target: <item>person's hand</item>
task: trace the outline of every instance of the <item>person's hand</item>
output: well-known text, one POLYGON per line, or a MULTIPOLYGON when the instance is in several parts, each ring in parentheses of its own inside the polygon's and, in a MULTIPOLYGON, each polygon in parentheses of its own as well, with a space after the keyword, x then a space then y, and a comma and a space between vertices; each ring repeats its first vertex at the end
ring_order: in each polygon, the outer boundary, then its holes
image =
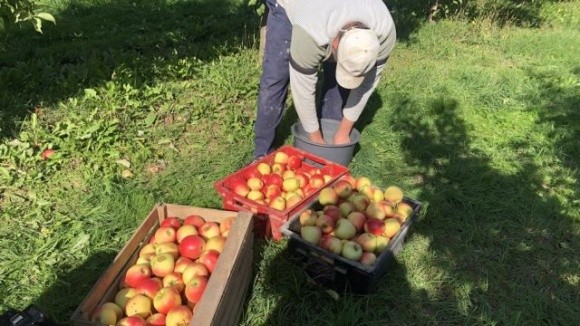
POLYGON ((348 144, 351 142, 350 135, 348 134, 336 133, 334 136, 334 143, 335 145, 348 144))
POLYGON ((340 123, 336 133, 335 134, 333 140, 335 145, 348 144, 351 142, 350 135, 354 125, 354 122, 349 120, 345 118, 343 118, 340 123))
POLYGON ((314 143, 325 144, 325 142, 319 129, 317 131, 310 133, 309 134, 309 140, 314 143))

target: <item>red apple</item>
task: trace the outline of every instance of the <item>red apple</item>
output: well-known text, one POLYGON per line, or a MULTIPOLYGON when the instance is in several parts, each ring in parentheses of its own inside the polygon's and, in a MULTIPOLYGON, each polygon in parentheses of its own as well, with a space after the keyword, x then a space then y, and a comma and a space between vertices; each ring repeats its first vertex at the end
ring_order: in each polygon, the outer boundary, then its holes
POLYGON ((296 174, 295 172, 295 178, 299 180, 300 186, 302 189, 306 187, 309 183, 309 178, 306 174, 301 172, 297 172, 296 174))
POLYGON ((240 196, 245 197, 247 196, 251 189, 249 187, 246 183, 241 184, 241 183, 234 185, 232 191, 233 189, 233 192, 240 196))
POLYGON ((181 256, 175 261, 174 272, 182 274, 186 268, 194 263, 194 261, 193 260, 186 257, 181 256))
POLYGON ((166 324, 166 315, 162 313, 155 313, 146 319, 147 325, 152 326, 165 326, 166 324))
POLYGON ((126 284, 130 287, 135 287, 142 281, 151 277, 152 274, 149 265, 141 264, 131 266, 127 271, 124 280, 126 284))
POLYGON ((336 222, 340 217, 341 219, 341 212, 339 207, 335 205, 328 205, 323 208, 323 211, 325 214, 331 216, 336 222))
POLYGON ((371 252, 363 252, 363 253, 360 258, 359 261, 362 265, 369 266, 370 266, 374 265, 377 259, 377 257, 375 253, 371 252))
POLYGON ((210 273, 206 265, 201 262, 196 261, 190 266, 186 268, 182 275, 182 279, 184 283, 186 283, 194 277, 198 276, 209 277, 210 273))
POLYGON ((301 167, 302 163, 302 159, 300 156, 296 155, 290 155, 287 160, 287 167, 292 170, 295 170, 301 167))
POLYGON ((136 315, 132 316, 128 316, 123 318, 117 322, 116 326, 147 326, 147 322, 146 321, 143 317, 136 315))
POLYGON ((319 174, 318 174, 310 176, 309 185, 310 185, 315 188, 321 188, 326 182, 323 176, 319 174))
POLYGON ((286 170, 286 166, 284 164, 280 163, 273 163, 272 166, 272 173, 277 174, 281 176, 284 171, 286 170))
MULTIPOLYGON (((162 282, 160 279, 156 278, 150 278, 140 281, 135 288, 137 294, 142 294, 152 299, 159 290, 163 287, 162 282)), ((142 316, 145 317, 147 316, 142 316)))
POLYGON ((54 156, 55 151, 54 150, 49 148, 42 151, 41 156, 42 159, 45 160, 49 159, 53 154, 54 156))
POLYGON ((190 280, 186 284, 184 292, 187 300, 193 303, 197 303, 200 301, 207 286, 208 280, 206 277, 199 276, 195 276, 190 280))
POLYGON ((203 217, 199 215, 194 214, 192 215, 186 216, 183 222, 184 225, 192 225, 198 228, 206 222, 204 218, 203 217))
POLYGON ((197 259, 201 253, 205 244, 205 240, 201 236, 197 235, 191 235, 184 238, 179 245, 179 253, 184 257, 192 259, 197 259))
POLYGON ((176 235, 176 239, 177 243, 180 243, 186 236, 193 235, 198 235, 198 231, 196 227, 193 225, 185 224, 178 229, 177 228, 176 235))
POLYGON ((345 179, 340 179, 334 184, 333 188, 339 197, 345 199, 349 197, 352 193, 353 192, 353 188, 349 181, 345 179))
POLYGON ((263 188, 264 197, 271 201, 273 199, 280 196, 282 194, 282 190, 280 187, 280 186, 273 184, 269 184, 263 188))
POLYGON ((339 255, 341 254, 343 244, 341 240, 333 236, 326 234, 327 235, 323 235, 320 241, 320 247, 324 249, 339 255))
POLYGON ((220 233, 223 237, 227 238, 229 234, 229 232, 235 221, 236 216, 232 215, 221 220, 219 224, 220 229, 220 233))
POLYGON ((385 225, 384 221, 372 218, 369 218, 365 223, 364 228, 365 232, 370 233, 376 236, 382 235, 383 234, 385 229, 385 225))
POLYGON ((363 213, 356 211, 355 211, 348 214, 347 219, 352 222, 355 227, 357 231, 357 233, 359 233, 364 230, 364 225, 367 219, 367 217, 363 213))
POLYGON ((175 289, 179 292, 180 292, 184 289, 185 285, 185 284, 182 278, 182 274, 175 272, 173 272, 163 277, 162 281, 163 285, 163 287, 167 288, 170 287, 175 289))
POLYGON ((216 250, 211 249, 207 250, 204 250, 199 257, 196 262, 200 262, 206 266, 210 273, 213 273, 214 270, 220 255, 220 254, 221 253, 216 250))
POLYGON ((170 217, 166 217, 160 224, 160 227, 172 227, 176 229, 180 227, 181 225, 181 221, 178 217, 172 216, 168 216, 170 217))
POLYGON ((319 215, 316 221, 316 226, 317 226, 321 229, 322 233, 327 234, 331 232, 335 229, 336 222, 334 218, 326 214, 322 214, 320 215, 319 215))
POLYGON ((179 292, 173 288, 164 288, 159 291, 153 299, 153 305, 156 310, 161 313, 166 314, 173 308, 178 306, 182 304, 181 297, 179 292))

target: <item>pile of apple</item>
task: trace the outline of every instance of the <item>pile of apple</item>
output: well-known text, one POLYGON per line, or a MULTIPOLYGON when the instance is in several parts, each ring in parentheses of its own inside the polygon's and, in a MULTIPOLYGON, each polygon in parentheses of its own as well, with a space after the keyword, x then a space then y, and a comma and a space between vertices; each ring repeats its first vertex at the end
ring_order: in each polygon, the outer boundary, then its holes
POLYGON ((135 264, 129 267, 112 302, 101 304, 93 313, 92 320, 104 325, 134 326, 143 325, 188 325, 193 315, 196 305, 201 299, 224 246, 235 217, 228 217, 219 222, 207 221, 200 215, 190 215, 182 219, 175 217, 166 217, 149 241, 140 250, 135 264))
POLYGON ((376 262, 378 256, 386 249, 389 242, 400 230, 401 226, 412 213, 413 209, 409 204, 403 201, 404 195, 402 189, 397 186, 389 186, 384 189, 372 184, 368 177, 360 177, 356 178, 348 174, 333 184, 320 190, 318 201, 317 210, 311 208, 299 213, 300 235, 304 240, 347 259, 359 262, 364 265, 371 266, 376 262))
POLYGON ((241 174, 233 177, 229 180, 229 184, 232 191, 238 195, 251 200, 261 205, 265 205, 277 210, 282 211, 299 203, 306 197, 315 192, 332 179, 331 175, 327 174, 324 170, 307 164, 303 164, 303 156, 296 154, 289 154, 283 151, 279 151, 274 154, 272 162, 263 161, 245 171, 241 174))

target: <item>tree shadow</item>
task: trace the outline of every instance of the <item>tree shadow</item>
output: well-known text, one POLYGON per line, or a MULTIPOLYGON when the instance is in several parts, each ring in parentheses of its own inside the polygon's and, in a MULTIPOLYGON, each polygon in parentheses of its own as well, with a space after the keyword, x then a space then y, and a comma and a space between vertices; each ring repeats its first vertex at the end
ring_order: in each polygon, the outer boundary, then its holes
POLYGON ((98 252, 87 258, 84 263, 77 267, 71 269, 67 272, 57 276, 57 279, 52 286, 43 292, 33 303, 52 319, 59 325, 68 325, 71 317, 84 298, 88 295, 93 286, 112 262, 118 253, 111 251, 109 252, 98 252))
POLYGON ((195 78, 197 68, 222 55, 228 55, 253 44, 259 25, 257 14, 244 4, 225 0, 173 1, 169 2, 164 0, 140 1, 123 0, 103 3, 75 2, 56 14, 57 25, 45 24, 43 34, 36 33, 26 24, 7 34, 0 34, 0 137, 5 137, 18 131, 20 122, 30 113, 82 94, 85 89, 102 86, 111 81, 126 83, 135 88, 161 80, 183 80, 195 78))
MULTIPOLYGON (((422 221, 416 224, 416 232, 430 239, 429 249, 437 258, 435 265, 445 272, 448 282, 440 285, 434 298, 423 306, 434 312, 433 319, 437 322, 453 322, 454 318, 449 315, 450 307, 466 321, 473 322, 516 324, 528 320, 551 324, 570 324, 579 316, 580 312, 577 304, 580 294, 569 279, 570 275, 576 275, 579 267, 577 253, 580 248, 578 237, 578 217, 564 211, 560 201, 545 191, 540 166, 536 166, 531 158, 523 158, 518 173, 509 174, 493 169, 492 160, 471 143, 466 122, 458 114, 458 101, 443 95, 433 100, 426 112, 419 112, 411 99, 402 99, 396 106, 394 117, 399 123, 394 127, 407 136, 403 141, 408 163, 420 167, 423 181, 419 197, 429 207, 422 221)), ((530 144, 512 143, 513 152, 530 144)))

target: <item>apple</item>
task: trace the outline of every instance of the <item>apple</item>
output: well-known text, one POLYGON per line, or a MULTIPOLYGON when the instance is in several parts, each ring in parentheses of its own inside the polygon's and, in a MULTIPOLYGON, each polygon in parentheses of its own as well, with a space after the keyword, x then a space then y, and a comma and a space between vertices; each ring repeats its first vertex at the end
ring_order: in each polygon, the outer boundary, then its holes
POLYGON ((405 202, 399 202, 396 208, 396 213, 399 214, 399 219, 403 224, 409 216, 413 213, 413 207, 409 204, 405 202))
POLYGON ((153 243, 174 242, 175 240, 176 234, 176 230, 172 227, 161 227, 156 230, 154 237, 155 235, 155 242, 153 243))
POLYGON ((53 154, 54 156, 55 150, 49 148, 44 150, 43 150, 40 155, 43 160, 46 160, 49 159, 53 154))
POLYGON ((353 238, 356 234, 356 229, 354 225, 351 221, 347 219, 341 218, 336 222, 336 226, 334 232, 336 237, 342 240, 347 240, 353 238))
POLYGON ((197 259, 201 253, 205 244, 205 239, 198 235, 191 235, 186 237, 185 237, 179 245, 179 253, 184 257, 192 259, 197 259))
POLYGON ((209 221, 208 221, 201 226, 198 231, 199 231, 199 235, 203 237, 206 241, 210 238, 221 235, 219 224, 217 222, 209 221))
POLYGON ((147 296, 143 294, 138 294, 128 300, 125 309, 125 314, 130 317, 131 316, 137 315, 143 318, 146 318, 151 315, 152 311, 151 312, 152 306, 152 300, 147 296))
POLYGON ((350 260, 357 261, 362 257, 363 251, 360 245, 356 242, 352 240, 347 240, 349 241, 344 242, 343 247, 341 252, 341 256, 345 258, 350 260))
POLYGON ((385 218, 390 218, 394 217, 396 213, 396 209, 395 208, 390 201, 382 200, 380 203, 384 212, 385 212, 385 218))
POLYGON ((106 302, 98 307, 93 313, 91 321, 97 322, 103 325, 115 325, 123 316, 123 310, 116 304, 112 302, 106 302))
POLYGON ((220 253, 222 253, 224 249, 226 241, 226 238, 221 236, 222 235, 217 235, 207 240, 205 245, 203 249, 204 251, 209 250, 215 250, 219 252, 220 253))
POLYGON ((277 197, 281 196, 282 194, 282 190, 280 186, 273 184, 267 184, 262 190, 263 193, 265 198, 270 201, 277 197))
POLYGON ((386 214, 384 210, 383 205, 378 202, 377 202, 371 201, 373 202, 370 202, 365 211, 366 216, 370 218, 376 218, 374 219, 384 220, 386 216, 386 214))
POLYGON ((156 252, 157 243, 147 243, 141 248, 139 253, 139 257, 145 257, 150 258, 152 254, 153 255, 157 253, 156 252))
POLYGON ((233 189, 233 192, 240 196, 245 197, 247 196, 251 189, 249 187, 246 183, 239 183, 235 185, 234 184, 232 191, 233 189))
POLYGON ((160 224, 160 227, 172 227, 175 229, 179 228, 181 225, 181 221, 178 217, 172 216, 168 216, 170 217, 166 217, 160 224))
POLYGON ((391 218, 384 221, 384 235, 389 238, 390 238, 394 237, 401 227, 400 222, 395 218, 391 218))
POLYGON ((211 274, 214 270, 220 255, 220 254, 221 253, 216 250, 212 249, 206 250, 204 249, 200 256, 196 261, 196 262, 200 262, 205 265, 210 273, 211 274))
POLYGON ((178 326, 189 325, 191 321, 193 314, 191 309, 184 305, 180 305, 171 309, 166 316, 166 326, 178 326))
POLYGON ((314 225, 306 225, 301 227, 300 233, 302 238, 307 242, 316 245, 320 242, 322 236, 322 232, 320 228, 314 225))
POLYGON ((141 264, 137 264, 130 267, 127 271, 125 275, 124 282, 130 287, 135 287, 143 280, 150 278, 152 274, 151 270, 149 265, 141 264))
POLYGON ((173 272, 163 277, 162 282, 164 288, 166 288, 170 287, 175 289, 179 292, 180 292, 184 289, 185 285, 185 284, 182 278, 182 274, 175 272, 173 272))
POLYGON ((360 192, 363 188, 365 186, 371 185, 371 182, 369 178, 365 176, 361 176, 361 177, 356 178, 355 185, 355 189, 359 191, 360 192))
POLYGON ((352 222, 355 227, 357 233, 361 233, 364 229, 364 225, 367 220, 367 219, 366 215, 362 213, 357 211, 352 211, 354 212, 349 213, 347 217, 346 218, 350 221, 352 222))
POLYGON ((320 247, 324 249, 339 255, 341 254, 343 245, 342 241, 334 236, 328 235, 323 235, 320 241, 320 247))
POLYGON ((353 191, 353 187, 350 183, 350 182, 344 179, 340 179, 334 184, 333 188, 334 190, 340 198, 345 199, 349 197, 352 193, 353 191))
POLYGON ((175 264, 175 260, 174 256, 170 253, 162 253, 152 257, 150 262, 151 266, 151 270, 154 275, 159 277, 163 277, 174 271, 175 264))
POLYGON ((365 266, 370 266, 374 265, 377 259, 377 257, 375 253, 371 252, 363 252, 359 260, 360 263, 365 266))
POLYGON ((293 207, 298 204, 303 200, 303 197, 297 193, 293 192, 288 195, 286 199, 286 207, 288 208, 293 207))
POLYGON ((346 173, 342 178, 341 180, 345 180, 345 181, 349 182, 353 190, 356 189, 356 179, 352 174, 348 173, 346 173))
POLYGON ((381 235, 383 234, 385 229, 385 225, 384 221, 372 218, 370 218, 365 222, 364 227, 365 232, 370 233, 376 236, 381 235))
POLYGON ((349 214, 355 210, 355 208, 354 204, 348 201, 343 201, 345 202, 340 203, 338 207, 339 207, 341 214, 342 217, 347 218, 349 214))
POLYGON ((137 293, 135 289, 131 287, 127 287, 129 288, 125 288, 121 289, 116 293, 114 301, 120 308, 124 309, 128 300, 136 295, 137 293))
POLYGON ((265 197, 263 192, 259 190, 252 190, 247 194, 246 198, 255 201, 263 200, 265 197))
POLYGON ((377 244, 376 236, 370 233, 365 232, 358 235, 355 239, 355 241, 360 245, 363 250, 364 251, 369 252, 373 252, 376 250, 377 244))
POLYGON ((176 289, 172 288, 164 288, 159 291, 153 299, 153 305, 156 311, 161 313, 166 314, 173 308, 182 304, 180 293, 176 289))
POLYGON ((165 322, 166 316, 166 315, 158 312, 148 317, 146 320, 147 325, 152 326, 165 326, 166 324, 166 320, 165 322))
POLYGON ((353 193, 348 199, 354 206, 356 211, 363 212, 365 212, 368 205, 369 205, 370 201, 364 194, 360 193, 353 193))
POLYGON ((280 188, 282 187, 283 179, 281 175, 282 174, 280 174, 273 173, 269 175, 268 180, 268 184, 271 184, 279 186, 280 188))
POLYGON ((261 178, 252 177, 247 180, 247 184, 251 191, 252 190, 261 190, 264 185, 263 180, 262 182, 261 178))
POLYGON ((269 202, 268 206, 275 209, 279 211, 284 211, 286 207, 286 200, 285 198, 281 196, 278 196, 274 198, 269 202))
POLYGON ((179 255, 179 251, 178 244, 177 244, 173 242, 162 242, 164 243, 159 243, 156 248, 156 253, 157 255, 165 253, 169 253, 172 254, 175 259, 177 259, 179 255))
POLYGON ((208 278, 201 276, 195 276, 190 280, 186 284, 185 288, 184 293, 188 301, 193 303, 197 303, 200 301, 207 286, 208 278))
POLYGON ((282 178, 285 180, 290 178, 294 178, 296 177, 296 173, 292 170, 284 170, 282 174, 282 178))
POLYGON ((340 217, 341 219, 341 212, 338 206, 334 205, 328 205, 323 208, 323 211, 325 214, 331 216, 336 222, 340 217))
POLYGON ((299 181, 300 185, 300 188, 305 188, 309 183, 309 178, 306 174, 301 172, 297 172, 296 174, 295 172, 295 178, 299 181))
POLYGON ((377 241, 376 251, 374 251, 378 254, 382 253, 387 247, 390 239, 383 235, 379 235, 377 236, 376 237, 376 243, 377 241))
POLYGON ((302 164, 302 157, 301 157, 298 155, 290 155, 287 160, 287 167, 292 170, 296 170, 300 168, 302 164))
POLYGON ((337 193, 336 193, 332 187, 326 187, 322 189, 321 189, 318 200, 321 205, 336 205, 338 201, 339 198, 337 193))
POLYGON ((283 151, 279 151, 274 154, 274 163, 287 164, 289 157, 289 155, 283 151))
POLYGON ((249 168, 243 172, 242 172, 245 179, 247 180, 251 178, 256 178, 261 179, 262 175, 255 167, 251 167, 253 168, 249 168))
POLYGON ((321 229, 322 233, 328 233, 332 232, 335 228, 336 222, 334 218, 326 214, 322 214, 321 216, 320 214, 316 220, 316 226, 317 226, 321 229))
POLYGON ((291 192, 296 190, 300 188, 300 182, 297 178, 291 177, 293 178, 284 179, 282 185, 282 189, 287 192, 291 192))
POLYGON ((185 217, 183 223, 185 225, 192 225, 196 227, 197 228, 201 227, 206 221, 205 220, 202 216, 196 214, 192 214, 185 217))
POLYGON ((235 221, 236 216, 234 215, 230 216, 229 216, 221 220, 219 224, 220 228, 220 232, 221 236, 227 238, 229 234, 229 232, 235 221))
POLYGON ((319 174, 318 174, 310 176, 309 185, 317 189, 323 187, 326 182, 323 176, 319 174))
POLYGON ((146 321, 143 317, 136 315, 132 316, 128 316, 123 318, 117 322, 116 326, 147 326, 147 322, 146 321))
POLYGON ((397 204, 402 201, 402 200, 404 196, 402 189, 397 186, 389 186, 385 189, 384 193, 384 197, 387 201, 388 200, 394 204, 397 204))
POLYGON ((271 167, 268 163, 264 162, 261 162, 256 165, 256 168, 262 175, 263 176, 267 175, 271 173, 271 167))
POLYGON ((163 287, 162 282, 160 279, 153 277, 155 278, 150 278, 143 280, 137 284, 135 288, 137 296, 139 294, 147 295, 146 296, 152 299, 159 290, 163 287))
POLYGON ((315 226, 316 224, 317 214, 313 211, 309 209, 302 211, 299 215, 299 221, 301 226, 307 226, 305 225, 315 226))
POLYGON ((192 259, 182 256, 175 261, 174 272, 182 274, 187 267, 192 265, 194 262, 192 259))
POLYGON ((185 224, 178 229, 177 228, 176 235, 176 242, 179 243, 187 236, 192 235, 197 235, 199 234, 197 228, 193 225, 187 224, 185 224))
POLYGON ((282 176, 283 172, 286 170, 286 166, 284 164, 280 163, 273 163, 272 166, 272 173, 282 176))
POLYGON ((182 279, 184 283, 186 283, 194 277, 197 276, 209 277, 210 273, 208 267, 207 269, 206 265, 201 262, 196 261, 190 266, 186 268, 182 275, 182 279))

